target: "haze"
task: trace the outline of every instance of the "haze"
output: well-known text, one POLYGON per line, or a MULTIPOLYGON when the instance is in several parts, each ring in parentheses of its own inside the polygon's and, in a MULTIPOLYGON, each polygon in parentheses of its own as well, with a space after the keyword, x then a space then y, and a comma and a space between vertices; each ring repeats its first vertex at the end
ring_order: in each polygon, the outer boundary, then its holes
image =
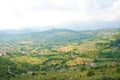
MULTIPOLYGON (((86 25, 86 23, 91 21, 96 22, 116 22, 114 21, 119 22, 120 18, 120 0, 0 0, 0 29, 13 29, 30 28, 43 28, 47 26, 57 25, 73 23, 74 22, 84 22, 86 25)), ((53 27, 58 27, 56 26, 55 26, 53 27)))

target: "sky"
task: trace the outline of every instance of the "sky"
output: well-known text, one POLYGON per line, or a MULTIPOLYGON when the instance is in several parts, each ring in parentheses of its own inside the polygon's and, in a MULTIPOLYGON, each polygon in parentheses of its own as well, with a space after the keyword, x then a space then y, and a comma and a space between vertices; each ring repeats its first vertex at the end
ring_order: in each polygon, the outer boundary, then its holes
POLYGON ((120 0, 0 0, 0 29, 15 29, 35 27, 37 28, 38 27, 42 28, 46 26, 57 25, 65 23, 78 22, 80 22, 85 21, 83 22, 92 21, 104 21, 102 22, 109 21, 119 21, 120 19, 120 0))

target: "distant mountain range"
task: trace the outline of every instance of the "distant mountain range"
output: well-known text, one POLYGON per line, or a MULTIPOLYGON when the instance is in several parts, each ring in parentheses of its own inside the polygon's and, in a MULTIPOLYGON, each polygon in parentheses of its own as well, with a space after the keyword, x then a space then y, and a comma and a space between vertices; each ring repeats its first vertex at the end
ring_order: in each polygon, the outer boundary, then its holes
POLYGON ((120 21, 113 21, 115 22, 111 21, 105 21, 107 22, 101 21, 90 21, 86 22, 76 22, 68 23, 56 26, 54 27, 58 28, 62 28, 75 30, 79 31, 88 30, 93 30, 105 28, 120 28, 120 21))
POLYGON ((15 30, 13 29, 9 30, 11 29, 4 30, 0 30, 1 31, 5 31, 10 32, 8 31, 18 33, 19 32, 23 32, 21 33, 26 32, 33 32, 42 31, 46 31, 52 29, 69 29, 79 31, 89 30, 93 30, 107 28, 120 28, 120 21, 89 21, 85 22, 77 22, 65 23, 56 25, 44 26, 45 27, 37 26, 27 26, 27 28, 15 30))

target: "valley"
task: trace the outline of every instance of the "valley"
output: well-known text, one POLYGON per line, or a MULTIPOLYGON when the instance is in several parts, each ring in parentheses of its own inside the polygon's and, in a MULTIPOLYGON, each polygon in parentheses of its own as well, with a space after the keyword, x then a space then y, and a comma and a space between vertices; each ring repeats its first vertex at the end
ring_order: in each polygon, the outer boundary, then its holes
POLYGON ((120 28, 109 28, 111 29, 105 28, 107 29, 87 30, 83 31, 79 31, 64 29, 53 29, 45 31, 30 32, 28 31, 15 32, 1 31, 0 36, 0 80, 120 80, 120 28))

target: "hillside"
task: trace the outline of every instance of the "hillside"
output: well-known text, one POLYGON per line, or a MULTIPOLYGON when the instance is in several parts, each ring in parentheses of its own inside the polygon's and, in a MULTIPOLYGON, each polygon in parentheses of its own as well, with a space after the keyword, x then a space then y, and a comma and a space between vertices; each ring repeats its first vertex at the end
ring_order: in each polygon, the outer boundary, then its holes
POLYGON ((18 32, 4 31, 0 33, 0 80, 6 80, 10 79, 8 80, 39 80, 37 79, 46 80, 119 80, 120 78, 120 48, 120 30, 119 28, 115 28, 109 29, 105 28, 107 29, 90 30, 84 31, 78 31, 63 29, 54 29, 46 31, 29 32, 18 32))

